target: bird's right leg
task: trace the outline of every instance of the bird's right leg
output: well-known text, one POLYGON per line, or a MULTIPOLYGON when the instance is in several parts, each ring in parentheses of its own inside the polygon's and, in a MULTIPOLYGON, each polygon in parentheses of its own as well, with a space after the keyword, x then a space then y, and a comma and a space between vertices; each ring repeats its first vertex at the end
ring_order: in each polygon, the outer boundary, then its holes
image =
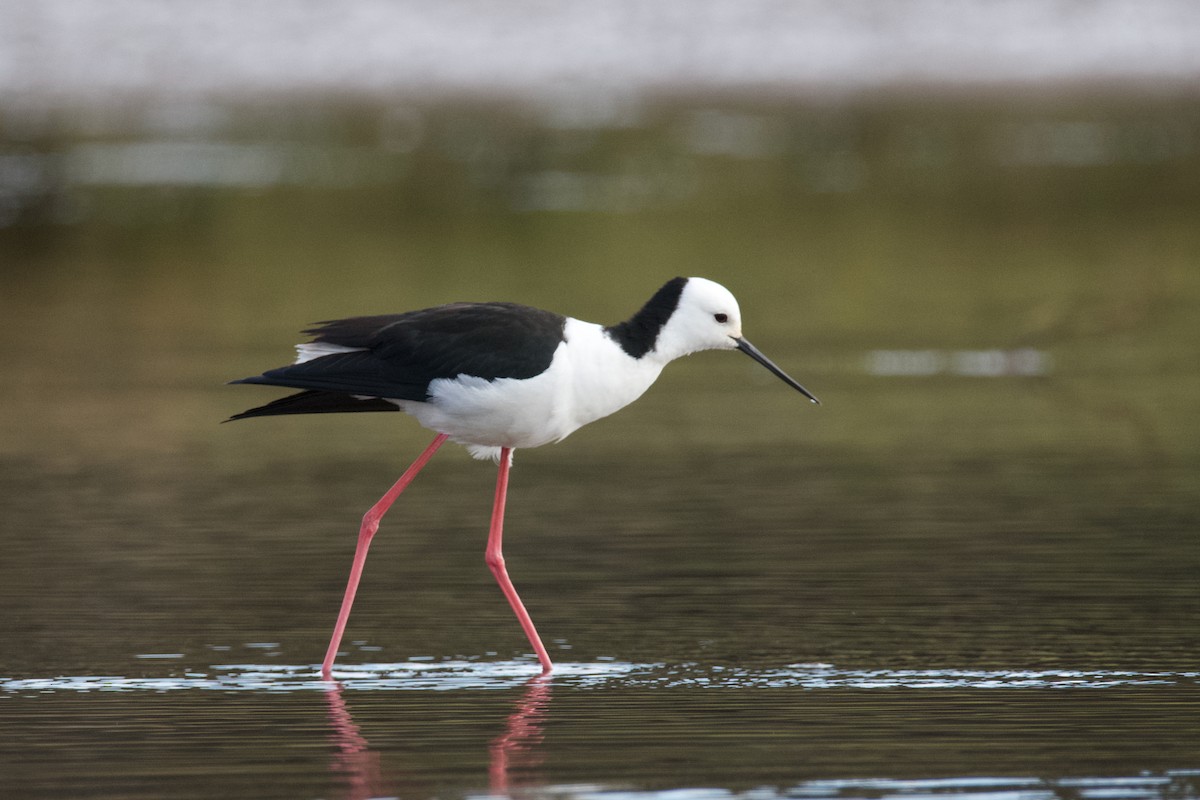
POLYGON ((379 501, 366 512, 361 525, 351 571, 336 625, 322 665, 322 678, 330 681, 332 668, 348 620, 365 562, 370 543, 378 528, 381 518, 449 436, 439 433, 432 442, 379 501))
POLYGON ((501 449, 497 482, 485 560, 516 616, 537 656, 542 667, 542 675, 549 674, 553 669, 553 664, 536 630, 533 622, 516 591, 508 575, 502 549, 503 524, 512 450, 506 447, 501 449))

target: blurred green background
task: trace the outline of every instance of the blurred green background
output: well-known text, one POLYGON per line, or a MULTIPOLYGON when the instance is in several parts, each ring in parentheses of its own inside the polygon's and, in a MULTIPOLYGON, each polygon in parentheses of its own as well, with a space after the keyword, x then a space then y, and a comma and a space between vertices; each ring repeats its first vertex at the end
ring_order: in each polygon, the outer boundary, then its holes
MULTIPOLYGON (((1200 166, 1200 107, 1189 97, 996 94, 982 99, 916 93, 821 102, 772 97, 642 101, 559 118, 539 105, 306 102, 246 105, 185 102, 55 110, 32 120, 8 118, 4 146, 3 286, 6 449, 50 459, 48 443, 71 432, 76 457, 111 458, 115 447, 160 452, 213 445, 212 419, 256 398, 218 384, 286 359, 299 328, 317 319, 409 309, 460 299, 511 299, 606 323, 627 317, 664 280, 676 274, 709 276, 730 286, 743 302, 749 336, 832 399, 829 412, 793 414, 805 445, 907 447, 917 438, 938 449, 1017 446, 1008 427, 1035 424, 1042 433, 1019 446, 1079 448, 1188 463, 1197 451, 1191 400, 1196 392, 1200 166), (938 408, 959 391, 988 404, 987 413, 951 414, 938 408), (1059 397, 1060 425, 1045 427, 1042 404, 1059 397), (1012 364, 986 360, 1001 350, 1012 364)), ((680 365, 678 381, 738 381, 738 367, 703 358, 680 365)), ((694 434, 799 437, 783 418, 694 434)))

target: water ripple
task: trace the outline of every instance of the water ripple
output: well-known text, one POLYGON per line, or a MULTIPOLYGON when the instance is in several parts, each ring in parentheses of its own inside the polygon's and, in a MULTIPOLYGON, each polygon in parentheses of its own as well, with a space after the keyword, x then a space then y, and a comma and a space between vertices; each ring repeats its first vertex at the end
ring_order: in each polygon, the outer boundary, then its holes
MULTIPOLYGON (((1200 685, 1200 671, 1054 670, 889 669, 847 670, 828 664, 794 664, 777 668, 757 669, 688 663, 675 665, 599 661, 558 664, 553 677, 554 684, 587 688, 615 686, 626 688, 697 688, 730 689, 763 688, 906 690, 973 689, 1104 689, 1114 687, 1200 685)), ((116 675, 88 675, 0 679, 0 691, 11 693, 76 692, 164 692, 186 690, 219 691, 284 692, 327 689, 331 683, 322 679, 316 665, 225 664, 169 676, 131 677, 116 675)), ((333 678, 346 689, 374 691, 446 691, 510 689, 537 677, 537 667, 526 660, 492 662, 416 660, 396 663, 370 663, 336 669, 333 678)))
POLYGON ((1133 799, 1145 797, 1193 797, 1196 770, 1170 770, 1164 773, 1129 776, 1048 779, 1031 777, 1005 777, 973 776, 921 779, 862 778, 858 779, 821 779, 806 781, 787 788, 759 787, 742 793, 716 788, 675 789, 666 791, 613 790, 600 787, 547 787, 534 795, 575 800, 811 800, 872 797, 881 800, 896 798, 908 800, 1053 800, 1067 796, 1133 799))

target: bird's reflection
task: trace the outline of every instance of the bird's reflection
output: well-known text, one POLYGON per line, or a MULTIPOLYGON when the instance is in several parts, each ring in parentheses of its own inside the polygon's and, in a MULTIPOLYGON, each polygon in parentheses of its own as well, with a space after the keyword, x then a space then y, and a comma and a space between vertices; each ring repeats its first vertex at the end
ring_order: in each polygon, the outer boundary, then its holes
MULTIPOLYGON (((490 791, 493 796, 507 796, 511 789, 536 783, 527 772, 541 764, 542 758, 537 749, 543 738, 543 726, 551 695, 551 680, 544 676, 538 676, 528 681, 507 719, 504 732, 491 741, 489 748, 489 777, 490 791), (512 777, 516 772, 524 775, 517 783, 512 777)), ((353 718, 345 700, 341 683, 331 682, 326 690, 332 741, 336 749, 330 768, 336 775, 345 776, 347 784, 346 800, 358 800, 394 794, 383 777, 379 752, 372 749, 353 718)))
POLYGON ((380 754, 371 748, 355 723, 344 700, 341 683, 331 683, 325 693, 329 708, 329 717, 332 734, 331 738, 336 748, 330 770, 336 774, 346 776, 348 783, 347 800, 363 800, 385 794, 380 766, 380 754))
POLYGON ((489 774, 491 794, 502 796, 508 795, 510 788, 510 773, 518 771, 525 772, 541 764, 542 758, 537 749, 542 740, 544 720, 551 696, 551 684, 549 679, 539 675, 528 682, 512 713, 508 717, 504 733, 494 739, 490 746, 489 774))

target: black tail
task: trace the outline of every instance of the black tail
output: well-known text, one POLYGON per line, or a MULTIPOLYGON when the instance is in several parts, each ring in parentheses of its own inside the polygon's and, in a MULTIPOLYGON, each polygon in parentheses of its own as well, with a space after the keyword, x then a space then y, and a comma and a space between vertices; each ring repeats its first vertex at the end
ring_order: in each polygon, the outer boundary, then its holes
MULTIPOLYGON (((230 417, 226 422, 254 417, 295 414, 394 411, 400 411, 399 407, 395 404, 379 398, 370 397, 363 399, 347 394, 314 390, 307 390, 275 400, 263 406, 253 408, 230 417)), ((251 378, 247 381, 234 381, 234 383, 253 382, 251 378)))

